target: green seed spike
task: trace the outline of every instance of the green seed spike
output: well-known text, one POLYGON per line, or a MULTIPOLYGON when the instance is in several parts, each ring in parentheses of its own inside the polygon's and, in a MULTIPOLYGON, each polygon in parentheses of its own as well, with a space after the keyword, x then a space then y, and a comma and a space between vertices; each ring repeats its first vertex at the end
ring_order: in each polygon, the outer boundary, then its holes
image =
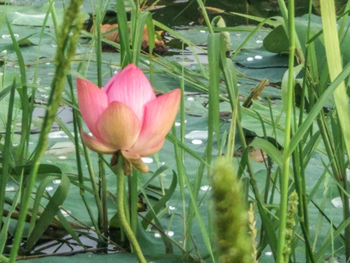
POLYGON ((254 208, 253 203, 250 203, 249 209, 248 212, 248 223, 249 221, 248 227, 251 240, 252 244, 252 255, 253 259, 252 263, 257 263, 258 261, 258 255, 256 237, 257 239, 257 234, 256 223, 254 215, 254 208))
MULTIPOLYGON (((222 33, 225 45, 225 50, 227 54, 228 55, 229 55, 231 47, 231 39, 229 33, 226 31, 222 31, 222 33)), ((226 28, 226 23, 222 16, 216 16, 212 21, 213 26, 219 28, 226 28)))
POLYGON ((283 249, 283 252, 284 262, 289 262, 289 259, 291 251, 291 246, 293 239, 294 228, 296 223, 295 220, 295 216, 297 212, 298 202, 298 196, 296 192, 295 191, 290 194, 288 202, 288 211, 286 225, 285 245, 283 249))
POLYGON ((218 260, 219 263, 231 263, 233 262, 248 263, 254 262, 252 255, 252 241, 248 233, 248 216, 241 189, 242 189, 241 185, 234 173, 234 167, 229 159, 222 157, 217 160, 212 172, 212 197, 214 209, 214 228, 216 231, 216 238, 218 260))

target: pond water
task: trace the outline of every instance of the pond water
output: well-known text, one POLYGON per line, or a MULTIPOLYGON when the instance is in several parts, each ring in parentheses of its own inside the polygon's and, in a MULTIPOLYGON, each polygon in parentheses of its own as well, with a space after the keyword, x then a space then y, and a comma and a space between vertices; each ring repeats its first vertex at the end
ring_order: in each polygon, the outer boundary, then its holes
MULTIPOLYGON (((208 32, 195 0, 167 0, 158 2, 157 7, 152 12, 154 19, 171 28, 177 34, 165 33, 165 41, 169 48, 167 53, 150 61, 144 56, 141 61, 140 66, 152 81, 152 85, 157 91, 164 92, 177 88, 181 85, 181 71, 185 72, 185 92, 184 96, 185 119, 182 123, 179 116, 172 131, 178 135, 183 133, 183 144, 192 151, 183 161, 191 183, 195 183, 198 177, 199 158, 205 153, 208 136, 208 93, 203 88, 208 86, 208 57, 207 52, 208 32), (148 64, 153 64, 153 70, 149 71, 148 64), (192 45, 184 45, 184 39, 192 45)), ((279 11, 277 1, 245 0, 240 1, 224 0, 206 0, 206 4, 210 19, 217 15, 222 15, 228 27, 230 40, 229 53, 237 69, 240 98, 244 101, 250 94, 252 89, 266 78, 270 81, 251 108, 242 114, 242 125, 248 138, 267 135, 278 145, 282 145, 284 136, 283 128, 284 118, 280 86, 288 65, 288 56, 267 51, 264 47, 264 39, 272 31, 272 27, 263 27, 254 33, 256 24, 253 20, 229 13, 235 12, 264 18, 279 15, 279 11), (262 128, 261 119, 266 125, 262 128)), ((44 189, 50 196, 56 191, 62 182, 57 173, 66 174, 73 183, 60 213, 72 223, 79 225, 77 232, 85 246, 84 250, 67 232, 47 233, 50 241, 35 247, 35 253, 54 254, 72 254, 82 250, 95 252, 98 242, 87 210, 83 207, 77 180, 77 168, 73 128, 73 118, 69 90, 67 86, 56 121, 49 135, 48 149, 42 160, 46 170, 53 171, 50 179, 44 189)), ((32 126, 29 148, 33 151, 37 143, 54 73, 54 57, 57 46, 52 19, 48 20, 47 28, 41 28, 48 5, 45 0, 31 1, 11 1, 9 6, 0 5, 0 12, 7 14, 16 39, 21 42, 21 49, 24 59, 28 83, 36 90, 32 126)), ((184 204, 178 184, 170 198, 159 210, 161 230, 156 227, 149 227, 139 233, 140 241, 144 250, 152 251, 154 255, 164 253, 167 243, 162 239, 162 232, 179 246, 171 246, 177 255, 181 254, 184 228, 183 211, 189 210, 189 202, 184 204)), ((143 194, 153 202, 161 200, 176 182, 176 175, 171 171, 177 169, 177 164, 174 158, 174 146, 169 139, 158 155, 143 158, 143 162, 149 165, 152 173, 139 177, 139 185, 146 185, 152 180, 151 187, 142 188, 143 194), (160 171, 156 179, 151 176, 160 171)), ((18 60, 8 30, 3 20, 1 29, 0 48, 0 92, 9 85, 19 72, 18 60)), ((97 81, 97 71, 95 50, 91 40, 82 37, 78 47, 71 71, 73 77, 82 76, 91 81, 97 81)), ((318 152, 310 156, 310 165, 307 169, 308 175, 307 189, 311 192, 323 171, 322 162, 326 162, 325 157, 318 152)), ((199 211, 206 223, 211 220, 208 210, 211 187, 207 176, 204 176, 198 187, 198 195, 199 211)), ((120 70, 120 54, 115 52, 103 52, 102 61, 103 83, 107 82, 112 75, 120 70)), ((75 257, 76 262, 96 262, 109 261, 118 262, 135 261, 135 257, 123 253, 116 257, 118 261, 114 261, 114 255, 99 255, 86 253, 75 257)), ((253 149, 249 154, 253 161, 253 168, 256 173, 258 185, 262 188, 265 184, 267 175, 264 155, 253 149)), ((339 196, 336 196, 336 185, 329 185, 327 180, 327 187, 332 196, 332 201, 324 204, 324 210, 333 215, 332 220, 337 223, 341 222, 339 196)), ((21 106, 18 99, 15 103, 13 147, 19 144, 21 130, 21 106)), ((109 217, 111 221, 115 213, 115 205, 114 194, 116 190, 114 175, 108 170, 109 217)), ((206 242, 202 239, 200 226, 195 222, 193 229, 194 250, 200 254, 207 254, 206 242)), ((227 100, 220 101, 221 132, 229 130, 231 108, 227 100)), ((7 103, 0 103, 0 132, 4 135, 7 113, 7 103)), ((265 246, 258 262, 273 262, 271 249, 265 246)), ((296 12, 300 16, 308 12, 308 1, 298 0, 296 12)), ((56 7, 57 19, 62 20, 63 8, 68 1, 58 1, 56 7)), ((11 198, 17 190, 17 178, 5 188, 11 198)), ((89 194, 86 198, 93 214, 97 214, 93 196, 89 194)), ((85 18, 88 19, 91 12, 91 1, 84 1, 85 18)), ((314 193, 316 201, 325 200, 328 191, 314 193)), ((160 259, 155 257, 153 262, 178 262, 179 258, 160 259)), ((68 257, 57 258, 51 257, 50 262, 67 262, 72 259, 68 257)), ((115 4, 113 0, 108 7, 108 15, 114 17, 115 4)), ((311 207, 310 211, 312 219, 316 220, 319 216, 317 208, 311 207)), ((236 156, 240 156, 242 143, 238 139, 235 145, 236 156)), ((84 161, 84 179, 88 185, 88 168, 84 161)), ((97 170, 97 155, 92 152, 93 168, 97 170)), ((44 170, 39 176, 38 186, 47 175, 44 170)), ((23 262, 45 262, 45 259, 29 259, 23 262)), ((219 146, 215 145, 214 155, 218 155, 220 151, 219 146)), ((109 248, 110 254, 124 250, 109 248)), ((304 257, 300 248, 295 257, 304 257)), ((185 192, 186 200, 190 200, 189 192, 185 192)), ((341 9, 344 1, 337 1, 341 9)), ((299 19, 300 24, 305 24, 303 18, 299 19)), ((47 200, 43 200, 42 207, 47 204, 47 200)), ((91 192, 90 184, 85 191, 91 192)), ((328 229, 323 224, 319 229, 328 229)), ((11 236, 15 229, 10 228, 11 236)), ((261 224, 259 217, 256 223, 261 224)))

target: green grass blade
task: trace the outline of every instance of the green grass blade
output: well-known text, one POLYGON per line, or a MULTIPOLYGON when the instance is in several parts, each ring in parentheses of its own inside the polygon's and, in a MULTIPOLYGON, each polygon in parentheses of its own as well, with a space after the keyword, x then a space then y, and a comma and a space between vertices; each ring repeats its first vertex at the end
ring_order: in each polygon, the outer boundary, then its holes
POLYGON ((132 58, 133 64, 138 65, 139 60, 140 56, 143 39, 144 28, 146 24, 146 22, 150 20, 151 21, 147 27, 148 34, 148 38, 150 42, 149 44, 154 47, 154 31, 152 21, 151 13, 147 12, 143 12, 138 15, 137 23, 136 25, 136 29, 134 29, 133 49, 132 52, 133 53, 132 58))
MULTIPOLYGON (((329 248, 332 243, 332 238, 329 234, 326 239, 323 240, 323 244, 322 245, 315 254, 315 262, 321 262, 326 252, 329 248)), ((346 227, 348 227, 350 223, 350 218, 348 218, 342 222, 337 228, 335 232, 333 234, 333 240, 334 238, 334 237, 338 237, 346 227)))
MULTIPOLYGON (((328 67, 331 80, 332 82, 343 70, 342 63, 342 59, 339 42, 338 34, 338 30, 336 20, 336 13, 334 3, 334 1, 324 0, 320 0, 321 7, 324 42, 326 53, 328 67)), ((341 82, 335 90, 333 94, 336 107, 341 127, 343 134, 344 141, 346 146, 348 156, 350 156, 350 127, 349 104, 349 97, 347 94, 345 83, 341 82)))
POLYGON ((171 183, 168 189, 165 190, 165 194, 164 195, 158 202, 154 204, 152 208, 145 216, 142 222, 142 225, 145 230, 149 223, 150 222, 155 218, 153 217, 157 217, 157 213, 163 208, 165 207, 167 201, 170 199, 174 192, 176 188, 177 184, 177 176, 175 172, 173 172, 173 175, 171 183))
POLYGON ((32 232, 28 238, 26 245, 26 250, 29 251, 33 248, 44 232, 50 224, 68 195, 69 188, 70 184, 70 181, 66 175, 62 175, 61 182, 58 187, 54 194, 50 199, 49 203, 46 206, 44 210, 36 224, 32 232))
MULTIPOLYGON (((2 153, 2 172, 0 178, 0 207, 3 208, 4 206, 5 197, 6 193, 6 187, 9 177, 10 171, 10 153, 12 145, 12 139, 11 141, 12 133, 12 120, 14 105, 15 93, 16 87, 16 83, 14 79, 11 89, 7 115, 5 142, 4 147, 2 153)), ((0 213, 0 230, 2 225, 2 219, 3 215, 4 214, 0 213)))
POLYGON ((334 80, 330 85, 318 99, 317 101, 308 115, 304 121, 299 127, 292 138, 288 154, 291 154, 297 146, 298 144, 306 133, 324 106, 338 86, 349 76, 350 72, 350 63, 348 63, 344 69, 334 80))
POLYGON ((31 213, 31 219, 29 225, 28 235, 32 235, 31 234, 35 226, 39 212, 41 201, 46 191, 47 184, 48 185, 55 179, 59 177, 48 176, 44 178, 38 187, 36 192, 34 201, 31 213))
POLYGON ((29 137, 30 133, 30 119, 31 114, 29 104, 29 100, 27 87, 26 74, 25 64, 23 56, 18 43, 15 37, 9 21, 6 18, 6 22, 17 57, 20 71, 21 87, 18 91, 20 95, 22 107, 22 134, 19 147, 18 148, 18 159, 22 161, 26 158, 26 154, 27 150, 29 137))
POLYGON ((206 154, 207 162, 210 163, 211 162, 213 139, 215 133, 216 139, 217 145, 220 145, 220 130, 219 107, 219 92, 220 68, 220 50, 225 50, 223 44, 224 40, 221 33, 213 33, 208 35, 208 49, 209 81, 209 85, 208 89, 209 93, 208 123, 208 136, 206 154))
POLYGON ((126 12, 124 1, 122 1, 116 0, 116 5, 118 25, 119 34, 121 50, 121 63, 122 68, 131 63, 132 60, 130 48, 129 31, 126 12))
MULTIPOLYGON (((7 218, 4 220, 4 224, 1 226, 0 239, 0 255, 2 254, 6 245, 8 240, 8 236, 9 232, 10 224, 12 220, 11 216, 16 210, 18 204, 20 200, 21 193, 20 189, 19 191, 17 191, 15 196, 12 199, 12 205, 9 211, 8 212, 7 218)), ((0 257, 0 261, 1 263, 1 259, 0 257)))
POLYGON ((197 0, 197 2, 199 6, 203 16, 204 16, 205 21, 209 29, 209 32, 212 33, 214 32, 211 24, 209 18, 208 14, 207 14, 205 6, 202 0, 197 0))

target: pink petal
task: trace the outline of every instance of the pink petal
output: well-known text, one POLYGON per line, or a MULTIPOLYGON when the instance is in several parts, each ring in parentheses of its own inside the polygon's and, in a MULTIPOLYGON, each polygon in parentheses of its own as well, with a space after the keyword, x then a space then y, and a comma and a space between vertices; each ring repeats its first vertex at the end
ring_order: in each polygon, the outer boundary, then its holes
POLYGON ((98 132, 96 128, 96 124, 99 118, 108 106, 108 99, 106 93, 95 85, 87 80, 79 78, 76 79, 77 88, 78 100, 81 113, 84 120, 87 126, 92 133, 94 135, 99 138, 98 132))
POLYGON ((132 166, 138 170, 143 173, 147 173, 149 172, 149 168, 147 164, 145 164, 141 159, 138 159, 134 160, 130 160, 132 164, 132 166))
POLYGON ((141 158, 140 154, 139 153, 127 150, 123 150, 122 153, 123 156, 127 159, 137 159, 141 158))
POLYGON ((134 65, 130 64, 121 71, 111 78, 109 82, 103 88, 106 93, 108 97, 109 102, 116 101, 122 102, 135 112, 139 119, 139 120, 143 120, 144 105, 148 102, 156 98, 155 94, 148 79, 140 69, 134 65))
POLYGON ((138 159, 142 157, 151 155, 159 151, 162 147, 165 141, 165 139, 160 139, 162 140, 158 142, 153 145, 153 146, 142 149, 138 149, 139 150, 138 152, 134 150, 137 150, 136 148, 134 149, 122 151, 123 156, 128 159, 138 159))
POLYGON ((96 152, 109 154, 112 153, 116 152, 118 149, 110 145, 108 145, 101 141, 95 137, 89 135, 83 131, 81 131, 81 135, 82 139, 87 146, 92 150, 96 152))
POLYGON ((105 143, 114 147, 118 149, 127 149, 133 145, 137 139, 141 128, 141 124, 138 118, 135 114, 129 107, 124 104, 120 102, 112 102, 104 112, 101 116, 97 124, 97 129, 102 139, 105 143))
POLYGON ((158 97, 152 101, 145 105, 145 113, 144 117, 141 131, 139 137, 136 142, 130 150, 129 148, 130 153, 137 153, 142 156, 151 155, 158 151, 162 146, 166 135, 171 128, 175 119, 179 106, 181 94, 181 89, 177 89, 158 97))

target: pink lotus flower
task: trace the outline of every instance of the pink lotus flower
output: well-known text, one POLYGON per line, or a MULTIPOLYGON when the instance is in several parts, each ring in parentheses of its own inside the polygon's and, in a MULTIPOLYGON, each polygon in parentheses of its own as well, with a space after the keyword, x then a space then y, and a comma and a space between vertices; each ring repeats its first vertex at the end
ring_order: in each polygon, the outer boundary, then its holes
POLYGON ((168 133, 172 126, 178 110, 181 93, 179 89, 174 90, 166 94, 156 97, 149 81, 139 68, 131 64, 112 77, 106 85, 101 89, 89 81, 79 78, 76 79, 79 105, 83 119, 91 132, 92 136, 82 131, 82 138, 85 144, 91 149, 100 153, 114 153, 120 150, 124 157, 131 160, 138 160, 143 156, 151 155, 160 150, 164 142, 166 134, 168 133))

